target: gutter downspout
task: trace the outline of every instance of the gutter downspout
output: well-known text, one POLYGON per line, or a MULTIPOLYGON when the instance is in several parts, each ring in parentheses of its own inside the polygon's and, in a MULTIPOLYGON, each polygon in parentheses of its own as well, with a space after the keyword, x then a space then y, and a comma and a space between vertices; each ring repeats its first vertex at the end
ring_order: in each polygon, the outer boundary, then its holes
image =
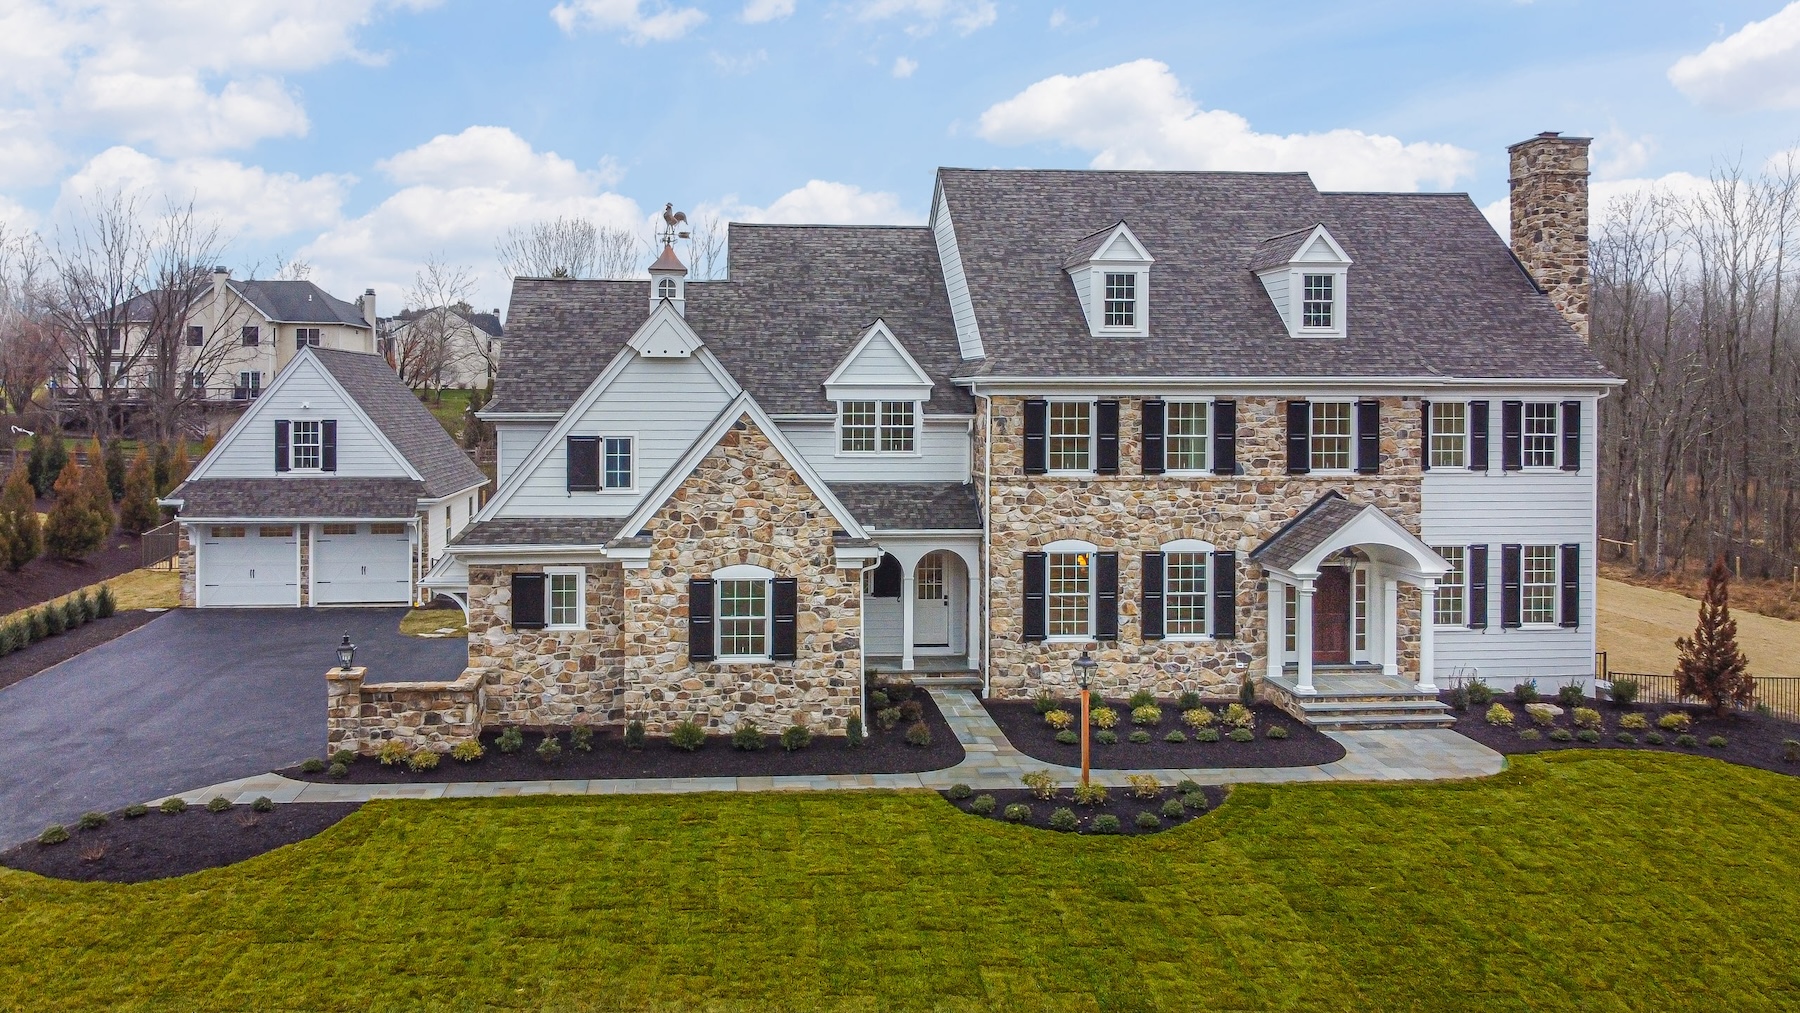
POLYGON ((992 430, 991 396, 982 396, 984 425, 983 443, 982 562, 983 577, 982 582, 983 601, 981 610, 982 624, 980 654, 982 673, 982 695, 985 700, 990 694, 990 639, 991 623, 990 612, 992 596, 991 589, 991 479, 993 467, 991 454, 992 430))

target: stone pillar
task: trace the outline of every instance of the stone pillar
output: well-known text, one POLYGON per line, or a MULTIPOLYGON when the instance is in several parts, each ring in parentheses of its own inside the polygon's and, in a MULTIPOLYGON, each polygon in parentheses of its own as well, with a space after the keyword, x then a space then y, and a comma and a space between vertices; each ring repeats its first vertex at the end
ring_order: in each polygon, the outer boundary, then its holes
POLYGON ((1399 621, 1398 582, 1393 579, 1382 579, 1384 616, 1383 625, 1384 630, 1382 671, 1384 675, 1393 676, 1399 675, 1398 648, 1400 638, 1399 621))
POLYGON ((1285 655, 1285 606, 1286 586, 1272 577, 1267 580, 1268 639, 1266 679, 1284 675, 1285 655))
POLYGON ((1590 303, 1588 158, 1589 138, 1565 138, 1554 132, 1545 132, 1509 147, 1511 244, 1515 255, 1584 342, 1589 340, 1590 303))
POLYGON ((1310 695, 1315 692, 1313 680, 1313 611, 1314 579, 1304 578, 1299 581, 1297 593, 1296 636, 1297 670, 1297 692, 1310 695))
POLYGON ((912 671, 914 663, 913 648, 914 641, 915 585, 915 572, 909 568, 903 577, 902 598, 903 619, 902 640, 902 658, 901 665, 903 673, 912 671))
POLYGON ((1420 635, 1418 688, 1422 691, 1435 692, 1434 667, 1435 592, 1436 581, 1428 581, 1420 584, 1420 635))
POLYGON ((358 750, 362 684, 366 674, 366 667, 358 666, 349 669, 333 668, 326 671, 327 689, 327 733, 326 756, 340 749, 358 750))

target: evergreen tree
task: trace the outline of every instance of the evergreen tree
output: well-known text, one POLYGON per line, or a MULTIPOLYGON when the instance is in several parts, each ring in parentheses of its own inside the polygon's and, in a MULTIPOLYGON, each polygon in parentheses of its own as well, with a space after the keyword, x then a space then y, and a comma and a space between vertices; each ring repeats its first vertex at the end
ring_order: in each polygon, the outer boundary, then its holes
POLYGON ((42 552, 42 535, 41 524, 35 510, 35 492, 29 480, 28 464, 17 461, 0 495, 0 551, 4 554, 0 561, 9 571, 16 572, 42 552))
POLYGON ((123 449, 119 440, 114 439, 106 445, 103 456, 106 481, 113 504, 120 502, 124 495, 127 468, 123 453, 123 449))
POLYGON ((145 449, 140 449, 127 471, 125 482, 125 493, 120 505, 119 520, 120 526, 124 531, 138 535, 158 525, 161 520, 161 512, 155 501, 155 495, 153 466, 145 449))
POLYGON ((1693 638, 1677 638, 1679 656, 1676 674, 1681 695, 1706 701, 1717 714, 1723 715, 1733 703, 1746 707, 1754 700, 1755 684, 1748 671, 1748 661, 1736 642, 1737 625, 1730 615, 1728 600, 1729 571, 1721 554, 1716 560, 1710 573, 1698 614, 1698 624, 1693 638))
POLYGON ((102 531, 101 540, 111 533, 116 526, 117 518, 111 491, 107 481, 104 463, 83 470, 83 487, 89 507, 102 531))
POLYGON ((161 490, 161 494, 165 495, 185 480, 191 469, 191 464, 188 456, 186 440, 180 440, 177 444, 169 466, 167 478, 167 488, 161 490))
POLYGON ((90 499, 89 487, 92 483, 78 463, 70 458, 53 486, 56 501, 47 519, 44 535, 46 547, 51 554, 61 559, 78 560, 100 546, 108 533, 90 499))
POLYGON ((30 480, 38 497, 49 497, 55 483, 69 459, 67 448, 59 433, 41 432, 33 438, 32 453, 30 459, 30 480))
POLYGON ((169 445, 159 441, 155 445, 152 457, 152 466, 154 490, 157 496, 163 496, 173 487, 170 479, 172 455, 169 445))

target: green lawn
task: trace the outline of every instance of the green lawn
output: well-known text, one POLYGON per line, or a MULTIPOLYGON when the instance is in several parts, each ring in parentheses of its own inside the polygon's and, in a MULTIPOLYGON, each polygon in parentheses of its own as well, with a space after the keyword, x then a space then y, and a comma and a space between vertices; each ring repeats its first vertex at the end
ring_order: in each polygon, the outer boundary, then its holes
POLYGON ((473 394, 471 390, 447 389, 436 393, 426 392, 420 396, 424 404, 452 436, 460 436, 468 406, 473 394))
POLYGON ((1609 752, 1522 759, 1494 780, 1446 785, 1240 787, 1220 811, 1181 830, 1137 840, 1062 837, 964 817, 931 795, 871 794, 543 798, 373 804, 317 839, 230 868, 139 886, 79 885, 0 873, 0 1002, 59 1008, 303 1009, 1112 1010, 1778 1009, 1800 1005, 1800 781, 1703 759, 1609 752))

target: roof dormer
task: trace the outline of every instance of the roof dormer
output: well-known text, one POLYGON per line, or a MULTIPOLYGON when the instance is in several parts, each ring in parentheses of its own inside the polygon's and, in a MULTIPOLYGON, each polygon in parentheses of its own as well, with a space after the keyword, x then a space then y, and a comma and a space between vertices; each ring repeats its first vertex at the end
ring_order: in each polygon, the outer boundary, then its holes
POLYGON ((1347 332, 1347 272, 1352 260, 1323 224, 1264 240, 1252 269, 1262 283, 1291 336, 1344 337, 1347 332))
POLYGON ((1091 334, 1095 336, 1148 337, 1149 272, 1154 259, 1125 222, 1121 221, 1081 239, 1062 263, 1074 286, 1091 334))
POLYGON ((664 249, 649 269, 651 280, 651 307, 652 312, 665 300, 670 302, 676 312, 685 316, 685 283, 688 270, 673 251, 671 243, 665 242, 664 249))

